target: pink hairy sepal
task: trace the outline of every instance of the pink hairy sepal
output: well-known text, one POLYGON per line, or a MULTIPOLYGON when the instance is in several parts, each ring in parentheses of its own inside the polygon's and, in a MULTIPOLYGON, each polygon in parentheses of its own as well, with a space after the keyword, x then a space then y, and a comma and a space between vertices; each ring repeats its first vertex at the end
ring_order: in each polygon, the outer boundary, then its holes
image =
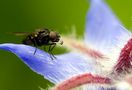
POLYGON ((127 43, 122 50, 121 49, 120 55, 118 59, 118 61, 114 68, 114 71, 113 72, 117 74, 129 72, 130 69, 132 69, 131 60, 132 62, 132 37, 127 43))
POLYGON ((86 47, 82 45, 78 45, 74 43, 73 45, 72 43, 72 46, 80 50, 87 55, 93 58, 97 59, 97 58, 101 59, 105 58, 103 54, 100 52, 86 47))
POLYGON ((80 87, 79 86, 92 83, 93 84, 111 84, 111 80, 109 78, 98 76, 93 76, 92 74, 86 73, 84 74, 78 75, 71 78, 61 83, 56 86, 55 86, 53 90, 68 90, 72 89, 76 87, 80 87))

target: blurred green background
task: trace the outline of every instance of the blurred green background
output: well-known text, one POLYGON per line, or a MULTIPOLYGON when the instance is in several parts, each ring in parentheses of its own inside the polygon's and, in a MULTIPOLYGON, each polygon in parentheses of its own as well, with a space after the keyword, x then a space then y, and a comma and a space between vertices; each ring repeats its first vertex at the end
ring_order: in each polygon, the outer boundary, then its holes
MULTIPOLYGON (((21 41, 22 37, 18 37, 13 35, 10 35, 9 32, 22 32, 26 31, 29 32, 34 31, 34 29, 41 27, 45 27, 52 28, 54 29, 62 34, 66 34, 71 33, 71 27, 74 26, 76 27, 78 37, 82 37, 83 35, 84 30, 85 26, 85 20, 87 11, 89 7, 89 4, 87 0, 0 0, 0 43, 5 43, 9 42, 14 43, 21 43, 21 41)), ((47 87, 52 84, 39 75, 30 70, 22 61, 18 59, 15 55, 5 51, 0 50, 0 90, 41 90, 37 87, 41 87, 45 89, 43 90, 46 90, 46 86, 47 87)), ((131 10, 132 6, 132 1, 130 0, 106 0, 106 1, 124 25, 130 30, 132 26, 132 14, 131 10)))

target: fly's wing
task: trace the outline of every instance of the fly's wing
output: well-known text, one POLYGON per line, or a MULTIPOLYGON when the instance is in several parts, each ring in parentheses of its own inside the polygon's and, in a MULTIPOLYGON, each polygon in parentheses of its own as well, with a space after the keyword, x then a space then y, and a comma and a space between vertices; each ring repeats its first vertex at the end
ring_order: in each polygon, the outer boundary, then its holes
POLYGON ((10 33, 13 34, 17 36, 24 36, 30 34, 27 32, 14 32, 10 33))
POLYGON ((47 28, 39 28, 34 31, 36 32, 41 32, 39 33, 44 32, 50 32, 51 30, 47 28))

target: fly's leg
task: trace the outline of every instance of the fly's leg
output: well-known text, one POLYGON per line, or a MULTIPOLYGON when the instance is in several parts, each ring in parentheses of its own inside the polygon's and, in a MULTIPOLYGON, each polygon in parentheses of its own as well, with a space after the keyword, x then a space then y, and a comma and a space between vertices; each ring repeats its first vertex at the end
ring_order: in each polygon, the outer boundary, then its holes
POLYGON ((53 44, 50 44, 48 51, 50 54, 51 59, 53 60, 53 58, 56 59, 56 58, 52 52, 52 51, 56 45, 56 43, 51 43, 53 44))
POLYGON ((51 52, 51 46, 53 45, 50 45, 48 51, 49 54, 51 59, 53 60, 53 56, 51 52))
POLYGON ((35 47, 34 56, 37 50, 37 46, 35 46, 35 47))
POLYGON ((54 43, 51 48, 50 51, 51 51, 51 55, 56 59, 56 58, 52 52, 53 48, 54 49, 56 45, 56 43, 54 43))
POLYGON ((33 39, 33 43, 35 47, 34 56, 36 52, 37 50, 37 46, 36 41, 37 40, 33 39))

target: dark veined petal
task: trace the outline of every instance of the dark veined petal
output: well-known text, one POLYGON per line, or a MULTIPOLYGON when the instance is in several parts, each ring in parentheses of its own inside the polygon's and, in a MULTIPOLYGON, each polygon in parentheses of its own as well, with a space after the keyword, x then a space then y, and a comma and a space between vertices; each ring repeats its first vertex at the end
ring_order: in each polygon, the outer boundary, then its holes
POLYGON ((119 43, 121 43, 121 40, 118 40, 122 37, 127 38, 125 37, 129 37, 130 33, 131 32, 129 32, 124 28, 120 22, 113 13, 104 1, 105 0, 89 0, 91 1, 90 4, 91 4, 90 9, 87 15, 86 24, 86 28, 85 39, 86 43, 92 44, 92 46, 97 48, 98 46, 98 49, 102 51, 106 51, 110 48, 118 44, 119 43))
POLYGON ((47 79, 54 83, 57 83, 62 81, 74 75, 79 74, 86 72, 93 72, 95 70, 94 67, 94 63, 91 61, 90 60, 86 62, 82 56, 76 53, 71 53, 60 55, 56 55, 56 59, 53 60, 51 59, 49 54, 39 49, 37 49, 37 51, 35 55, 33 54, 35 49, 34 47, 21 44, 0 44, 0 49, 6 50, 11 52, 17 55, 28 67, 37 73, 42 75, 47 79))

